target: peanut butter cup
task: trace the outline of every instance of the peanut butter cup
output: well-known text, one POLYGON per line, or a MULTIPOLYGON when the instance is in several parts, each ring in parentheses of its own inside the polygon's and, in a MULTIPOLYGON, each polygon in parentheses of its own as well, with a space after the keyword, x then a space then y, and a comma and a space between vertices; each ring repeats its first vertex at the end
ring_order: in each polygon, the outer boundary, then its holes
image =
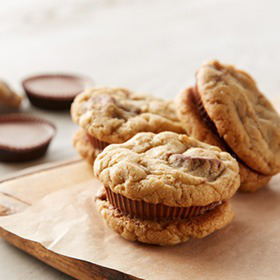
POLYGON ((205 206, 176 207, 167 206, 161 203, 157 204, 147 203, 143 201, 132 200, 122 195, 115 193, 109 188, 105 186, 107 200, 110 202, 113 207, 126 215, 134 218, 158 220, 164 219, 169 220, 184 219, 203 214, 221 204, 223 202, 215 202, 205 206))
POLYGON ((55 133, 55 126, 46 120, 28 115, 18 114, 7 114, 0 116, 0 161, 15 162, 28 161, 36 159, 42 156, 46 153, 48 147, 55 133))
POLYGON ((33 105, 43 109, 56 110, 65 110, 70 108, 71 104, 76 96, 83 91, 87 87, 93 84, 92 80, 88 78, 76 75, 62 74, 45 74, 41 75, 38 75, 27 78, 21 83, 30 101, 33 105))
POLYGON ((94 171, 96 176, 104 185, 96 199, 97 207, 109 226, 123 237, 129 240, 137 240, 141 242, 163 245, 171 245, 186 241, 191 237, 201 238, 223 227, 230 222, 233 217, 228 200, 235 193, 239 186, 239 171, 237 162, 230 154, 223 152, 218 148, 205 144, 185 135, 181 135, 171 132, 163 132, 158 134, 148 133, 139 133, 126 143, 107 146, 94 162, 94 171))
POLYGON ((89 139, 90 144, 92 145, 95 150, 99 153, 103 151, 109 144, 108 142, 101 141, 96 138, 91 136, 92 135, 86 134, 88 139, 89 139))

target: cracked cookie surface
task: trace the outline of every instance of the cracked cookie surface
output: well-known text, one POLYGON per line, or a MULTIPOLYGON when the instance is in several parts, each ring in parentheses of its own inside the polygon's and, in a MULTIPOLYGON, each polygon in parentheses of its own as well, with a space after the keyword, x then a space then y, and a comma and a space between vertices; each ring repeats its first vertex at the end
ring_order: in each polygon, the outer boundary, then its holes
MULTIPOLYGON (((194 89, 190 87, 183 91, 178 95, 176 100, 177 114, 187 134, 201 141, 218 147, 223 151, 227 151, 227 147, 222 139, 221 139, 212 131, 211 127, 202 117, 199 111, 194 95, 194 89)), ((262 174, 255 171, 249 168, 241 162, 238 162, 240 171, 240 182, 241 184, 239 190, 249 192, 255 191, 261 187, 266 185, 270 180, 271 176, 262 174)))
POLYGON ((122 144, 113 144, 107 147, 96 159, 94 165, 94 171, 96 176, 102 183, 113 191, 133 200, 142 200, 148 203, 161 203, 168 206, 188 207, 193 205, 204 206, 213 202, 226 200, 232 196, 238 188, 240 183, 238 165, 236 161, 230 154, 223 152, 218 148, 201 142, 185 135, 181 135, 171 132, 163 132, 158 134, 150 133, 139 133, 131 139, 122 144))
POLYGON ((92 136, 102 141, 110 143, 122 143, 129 139, 139 132, 151 132, 158 133, 164 131, 171 131, 179 133, 184 133, 180 123, 177 118, 173 101, 167 101, 147 95, 141 94, 136 94, 126 89, 120 88, 94 88, 86 91, 78 95, 72 104, 71 113, 73 120, 82 127, 92 136))
POLYGON ((110 228, 119 234, 125 239, 131 241, 137 241, 150 244, 157 244, 162 246, 173 245, 187 241, 191 238, 202 238, 224 227, 232 221, 234 215, 228 202, 224 202, 210 211, 202 215, 199 215, 189 219, 156 221, 133 218, 124 215, 118 210, 113 208, 105 198, 104 194, 100 194, 96 199, 96 203, 98 210, 101 214, 110 228))
POLYGON ((219 134, 241 160, 254 170, 267 175, 274 175, 280 171, 280 117, 271 104, 258 89, 254 80, 245 72, 228 65, 223 65, 216 61, 212 61, 204 65, 197 73, 197 90, 204 108, 212 121, 214 122, 219 134))

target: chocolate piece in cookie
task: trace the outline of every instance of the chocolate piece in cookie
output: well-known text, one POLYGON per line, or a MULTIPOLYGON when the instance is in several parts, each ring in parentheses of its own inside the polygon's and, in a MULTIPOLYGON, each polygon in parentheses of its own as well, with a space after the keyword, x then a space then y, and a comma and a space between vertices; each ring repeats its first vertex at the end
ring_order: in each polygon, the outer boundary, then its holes
POLYGON ((188 88, 179 94, 176 101, 177 110, 177 114, 182 123, 183 126, 188 134, 194 137, 199 140, 212 145, 217 146, 223 150, 228 152, 232 154, 237 160, 239 164, 240 172, 240 182, 241 180, 240 190, 243 191, 250 192, 255 191, 269 182, 272 176, 262 174, 258 172, 251 169, 250 167, 243 163, 227 144, 224 139, 220 137, 214 124, 209 117, 205 111, 199 98, 196 93, 194 88, 188 88))
POLYGON ((171 101, 167 101, 147 95, 140 94, 136 94, 126 89, 118 88, 94 88, 86 91, 78 95, 73 104, 71 110, 72 117, 75 123, 79 124, 88 136, 90 142, 96 151, 100 151, 109 144, 122 143, 134 136, 139 132, 151 132, 158 133, 164 131, 170 131, 183 133, 184 131, 176 115, 174 103, 171 101))
POLYGON ((232 220, 233 214, 227 201, 235 193, 239 186, 239 169, 236 160, 227 153, 223 152, 218 148, 205 144, 185 135, 181 135, 171 132, 163 132, 158 134, 150 133, 139 133, 127 142, 108 146, 96 159, 94 165, 94 172, 98 179, 104 184, 103 195, 97 198, 97 207, 111 228, 129 240, 137 240, 141 242, 163 245, 171 245, 186 241, 191 237, 203 237, 218 229, 222 228, 232 220))

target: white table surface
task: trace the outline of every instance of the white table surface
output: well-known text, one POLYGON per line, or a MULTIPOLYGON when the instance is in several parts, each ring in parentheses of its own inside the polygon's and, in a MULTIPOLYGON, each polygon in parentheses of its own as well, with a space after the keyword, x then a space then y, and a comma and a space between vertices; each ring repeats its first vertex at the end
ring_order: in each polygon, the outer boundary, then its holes
MULTIPOLYGON (((20 81, 30 74, 44 72, 71 72, 84 74, 93 78, 97 85, 120 86, 127 87, 139 92, 144 91, 166 98, 173 98, 183 87, 194 84, 194 73, 203 61, 216 58, 226 63, 232 63, 250 72, 258 82, 260 87, 270 99, 279 100, 280 88, 280 32, 279 1, 205 0, 198 1, 192 0, 129 0, 55 0, 44 1, 26 0, 2 0, 0 11, 0 78, 5 80, 21 93, 20 81)), ((0 164, 0 176, 5 175, 32 165, 70 158, 76 156, 71 144, 71 137, 76 128, 72 123, 68 113, 52 113, 33 108, 26 102, 23 111, 41 116, 55 123, 58 131, 47 155, 42 159, 24 164, 0 164)), ((69 278, 0 240, 0 279, 67 279, 69 278)))

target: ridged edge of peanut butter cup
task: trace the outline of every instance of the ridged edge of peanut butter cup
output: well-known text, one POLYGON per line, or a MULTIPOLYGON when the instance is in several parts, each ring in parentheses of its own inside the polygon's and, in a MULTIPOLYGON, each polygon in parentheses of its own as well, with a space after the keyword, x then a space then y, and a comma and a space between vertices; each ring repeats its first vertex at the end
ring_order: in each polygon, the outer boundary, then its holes
POLYGON ((86 134, 88 139, 90 143, 94 148, 96 150, 100 152, 101 153, 109 144, 110 146, 110 143, 98 140, 98 139, 92 136, 87 133, 86 134))
POLYGON ((147 203, 145 201, 133 200, 126 197, 120 194, 113 192, 110 188, 105 186, 106 196, 111 205, 127 216, 130 216, 134 218, 146 219, 157 220, 174 220, 190 218, 195 216, 204 214, 222 203, 223 202, 214 202, 208 205, 204 206, 177 207, 167 206, 161 203, 157 204, 147 203))

